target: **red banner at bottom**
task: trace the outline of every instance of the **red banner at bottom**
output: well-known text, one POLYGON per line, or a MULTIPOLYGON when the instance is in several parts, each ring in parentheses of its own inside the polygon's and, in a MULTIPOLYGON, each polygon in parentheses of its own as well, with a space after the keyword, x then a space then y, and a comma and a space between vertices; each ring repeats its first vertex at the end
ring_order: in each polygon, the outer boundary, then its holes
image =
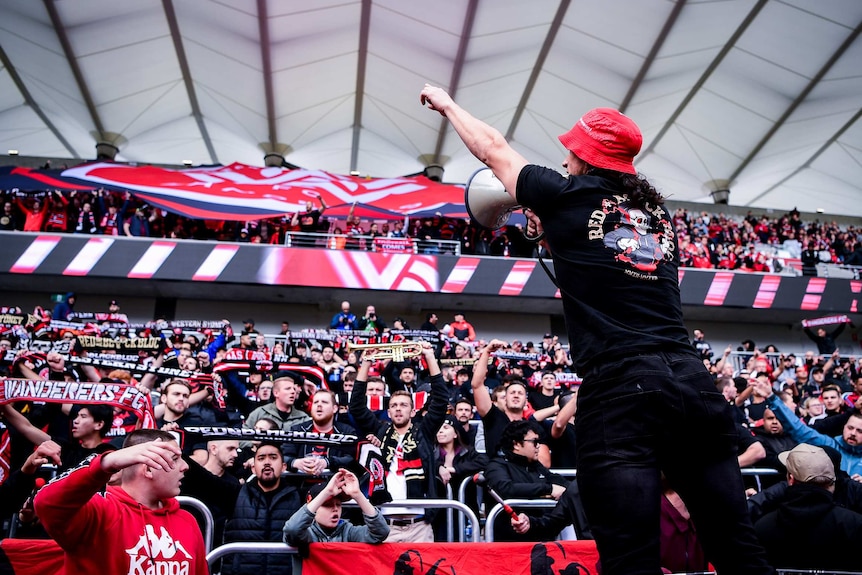
POLYGON ((597 575, 598 553, 594 541, 559 541, 544 543, 399 543, 376 545, 353 543, 315 543, 310 546, 309 557, 303 561, 303 575, 399 575, 403 574, 422 575, 469 575, 493 572, 493 575, 555 575, 562 573, 581 575, 597 575))

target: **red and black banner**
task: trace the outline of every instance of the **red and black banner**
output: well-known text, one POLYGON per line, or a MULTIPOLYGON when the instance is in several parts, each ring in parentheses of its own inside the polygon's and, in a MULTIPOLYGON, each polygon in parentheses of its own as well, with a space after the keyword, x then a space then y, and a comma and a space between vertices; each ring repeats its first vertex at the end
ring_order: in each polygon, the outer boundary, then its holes
MULTIPOLYGON (((307 575, 425 575, 469 575, 487 572, 492 565, 495 575, 596 575, 598 555, 594 541, 561 541, 544 543, 406 543, 376 545, 357 543, 312 543, 308 558, 303 559, 303 573, 307 575)), ((63 552, 52 540, 31 540, 5 539, 0 544, 0 575, 51 575, 60 571, 63 563, 63 552)))
POLYGON ((152 166, 137 166, 106 162, 92 162, 64 170, 38 170, 16 167, 0 167, 0 189, 73 191, 102 188, 114 191, 128 191, 138 198, 167 211, 197 219, 244 221, 284 215, 304 211, 306 201, 318 202, 318 196, 328 205, 328 215, 344 218, 349 212, 364 218, 385 219, 401 219, 405 217, 429 217, 439 213, 447 217, 466 218, 463 187, 438 183, 423 176, 412 176, 397 178, 373 178, 339 175, 317 170, 285 169, 278 167, 259 167, 236 163, 226 166, 211 166, 181 169, 170 169, 152 166))
POLYGON ((562 573, 573 575, 596 575, 598 555, 594 541, 561 541, 544 543, 405 543, 375 545, 348 543, 313 543, 310 547, 309 557, 303 561, 303 574, 308 575, 354 575, 358 573, 373 575, 468 575, 488 572, 491 565, 495 575, 555 575, 562 573))

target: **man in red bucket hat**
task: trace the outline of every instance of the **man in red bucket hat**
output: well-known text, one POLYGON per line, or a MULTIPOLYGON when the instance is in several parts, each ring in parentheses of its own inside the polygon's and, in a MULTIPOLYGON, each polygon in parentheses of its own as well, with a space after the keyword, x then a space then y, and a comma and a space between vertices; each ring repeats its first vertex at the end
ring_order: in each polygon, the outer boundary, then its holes
POLYGON ((578 485, 598 548, 604 575, 660 574, 659 536, 662 471, 689 508, 708 559, 722 574, 774 574, 755 535, 746 508, 743 484, 736 457, 736 431, 726 404, 690 341, 683 320, 678 281, 678 248, 674 228, 660 193, 636 170, 633 162, 643 143, 637 123, 615 109, 599 107, 586 113, 559 139, 565 149, 564 176, 555 170, 531 164, 511 147, 499 131, 460 108, 444 90, 426 84, 419 101, 448 119, 471 153, 488 166, 528 217, 528 235, 541 236, 552 256, 563 305, 574 368, 583 381, 580 387, 576 422, 578 485))

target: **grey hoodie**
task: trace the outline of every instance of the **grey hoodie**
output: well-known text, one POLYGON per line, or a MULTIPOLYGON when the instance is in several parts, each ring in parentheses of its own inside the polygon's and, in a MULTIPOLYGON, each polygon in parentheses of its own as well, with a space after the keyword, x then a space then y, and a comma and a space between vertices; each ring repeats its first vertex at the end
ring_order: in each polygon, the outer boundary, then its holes
POLYGON ((316 542, 360 542, 378 544, 383 542, 389 534, 389 526, 379 511, 373 516, 363 515, 366 525, 359 526, 353 525, 350 521, 342 519, 331 533, 327 533, 315 520, 315 515, 309 511, 306 504, 293 514, 285 524, 283 530, 283 541, 289 545, 297 547, 299 552, 292 555, 294 575, 301 575, 302 569, 302 557, 308 553, 308 544, 316 542))

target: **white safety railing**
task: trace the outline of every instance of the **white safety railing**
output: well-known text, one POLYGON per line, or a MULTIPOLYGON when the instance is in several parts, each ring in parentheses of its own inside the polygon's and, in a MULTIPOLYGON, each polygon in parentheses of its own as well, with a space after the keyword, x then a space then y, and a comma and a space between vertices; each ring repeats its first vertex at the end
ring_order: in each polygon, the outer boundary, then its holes
POLYGON ((384 253, 402 253, 461 256, 461 242, 453 240, 433 239, 428 240, 410 237, 400 238, 391 238, 379 236, 320 233, 288 232, 285 236, 284 246, 379 252, 384 253))
MULTIPOLYGON (((550 499, 508 499, 503 501, 512 508, 554 508, 558 501, 550 499)), ((498 503, 486 514, 485 533, 485 542, 494 542, 494 522, 499 514, 505 511, 502 504, 498 503)))

